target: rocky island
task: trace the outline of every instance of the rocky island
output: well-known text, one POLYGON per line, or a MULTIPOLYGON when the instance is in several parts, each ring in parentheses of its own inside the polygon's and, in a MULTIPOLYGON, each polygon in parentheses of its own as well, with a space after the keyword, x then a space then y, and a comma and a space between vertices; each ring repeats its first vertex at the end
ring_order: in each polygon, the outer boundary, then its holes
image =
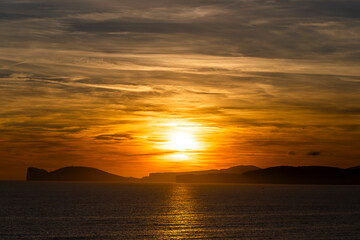
POLYGON ((95 168, 75 166, 67 167, 58 169, 54 171, 49 172, 43 169, 33 168, 35 167, 29 167, 27 170, 27 180, 38 181, 82 181, 105 182, 139 182, 139 179, 130 177, 124 177, 109 173, 95 168))

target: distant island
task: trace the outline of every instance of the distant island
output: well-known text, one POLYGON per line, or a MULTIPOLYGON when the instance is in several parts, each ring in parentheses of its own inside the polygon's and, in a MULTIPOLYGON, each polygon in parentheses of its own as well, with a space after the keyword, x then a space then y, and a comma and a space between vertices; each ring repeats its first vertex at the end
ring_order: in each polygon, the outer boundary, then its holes
POLYGON ((64 181, 109 182, 136 183, 162 183, 166 182, 171 183, 229 183, 252 184, 331 184, 360 185, 360 166, 346 169, 332 167, 318 166, 304 166, 300 167, 282 166, 273 167, 262 169, 255 166, 238 166, 227 168, 228 169, 182 172, 149 173, 149 176, 141 178, 124 177, 105 172, 95 168, 75 166, 61 168, 57 170, 49 172, 43 169, 29 167, 27 171, 27 181, 64 181))
POLYGON ((35 167, 29 167, 27 170, 27 180, 36 181, 83 181, 106 182, 139 182, 139 179, 133 178, 124 177, 113 174, 108 173, 95 168, 74 166, 70 166, 72 167, 67 167, 61 168, 57 170, 49 172, 43 169, 33 168, 35 167))
POLYGON ((216 174, 239 174, 260 169, 258 167, 250 165, 239 165, 241 166, 236 166, 224 169, 215 169, 199 171, 177 172, 154 173, 150 173, 148 177, 144 177, 141 179, 145 182, 175 182, 178 180, 176 180, 178 176, 185 175, 189 174, 199 176, 197 175, 216 174))
POLYGON ((331 167, 315 166, 292 167, 288 166, 279 166, 264 169, 260 169, 239 174, 229 174, 225 173, 213 174, 195 175, 189 174, 176 176, 176 182, 181 183, 236 183, 259 184, 335 184, 356 185, 360 184, 360 167, 345 169, 331 167))

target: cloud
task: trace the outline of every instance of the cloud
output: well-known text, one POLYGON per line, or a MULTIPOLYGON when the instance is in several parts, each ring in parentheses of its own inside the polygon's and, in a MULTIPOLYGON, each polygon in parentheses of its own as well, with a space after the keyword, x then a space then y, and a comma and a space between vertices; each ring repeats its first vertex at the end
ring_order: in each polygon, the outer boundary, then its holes
POLYGON ((114 140, 118 141, 131 140, 135 138, 130 134, 118 133, 116 134, 105 134, 96 136, 95 139, 102 140, 114 140))
POLYGON ((44 2, 4 2, 1 7, 3 18, 10 21, 2 25, 5 40, 13 41, 13 45, 27 42, 40 41, 35 35, 40 33, 48 35, 42 45, 49 43, 60 45, 66 48, 93 49, 117 52, 126 44, 125 52, 132 48, 140 50, 158 52, 162 49, 169 48, 163 52, 176 50, 206 54, 227 56, 232 55, 240 56, 274 58, 323 59, 321 60, 355 59, 354 50, 358 48, 359 36, 355 33, 359 30, 357 25, 347 19, 353 19, 356 15, 359 4, 355 1, 307 1, 275 1, 271 2, 257 1, 211 1, 207 2, 159 1, 153 1, 151 6, 144 1, 130 2, 126 1, 121 4, 111 1, 106 1, 102 4, 79 1, 74 3, 60 1, 44 2), (12 28, 22 26, 16 24, 25 24, 27 37, 20 42, 12 28), (48 11, 36 11, 44 7, 48 11), (17 23, 13 20, 22 20, 17 23))
POLYGON ((288 154, 289 156, 293 156, 297 154, 296 153, 295 151, 289 151, 288 154))
POLYGON ((307 153, 307 155, 312 156, 319 156, 321 153, 318 151, 311 151, 307 153))

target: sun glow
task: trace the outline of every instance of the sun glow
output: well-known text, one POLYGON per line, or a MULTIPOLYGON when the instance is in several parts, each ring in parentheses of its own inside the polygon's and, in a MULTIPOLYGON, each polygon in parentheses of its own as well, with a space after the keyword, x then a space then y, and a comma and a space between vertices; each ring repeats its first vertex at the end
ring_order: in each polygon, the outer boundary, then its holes
POLYGON ((185 153, 183 152, 181 153, 176 153, 169 155, 171 159, 172 159, 176 161, 185 161, 190 159, 189 156, 189 154, 185 152, 185 153))
POLYGON ((171 134, 170 139, 170 140, 168 143, 167 148, 179 151, 183 151, 192 150, 196 149, 198 146, 198 142, 194 139, 193 135, 187 132, 178 131, 171 134))

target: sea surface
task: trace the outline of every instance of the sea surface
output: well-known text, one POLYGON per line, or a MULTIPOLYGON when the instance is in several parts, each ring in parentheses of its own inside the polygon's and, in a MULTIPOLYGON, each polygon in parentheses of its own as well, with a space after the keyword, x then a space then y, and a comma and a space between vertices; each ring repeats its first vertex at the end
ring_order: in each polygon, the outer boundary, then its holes
POLYGON ((75 240, 160 239, 298 239, 327 239, 360 239, 360 186, 287 185, 247 185, 215 184, 141 184, 91 183, 36 182, 14 181, 0 181, 0 240, 10 240, 28 239, 75 240))

